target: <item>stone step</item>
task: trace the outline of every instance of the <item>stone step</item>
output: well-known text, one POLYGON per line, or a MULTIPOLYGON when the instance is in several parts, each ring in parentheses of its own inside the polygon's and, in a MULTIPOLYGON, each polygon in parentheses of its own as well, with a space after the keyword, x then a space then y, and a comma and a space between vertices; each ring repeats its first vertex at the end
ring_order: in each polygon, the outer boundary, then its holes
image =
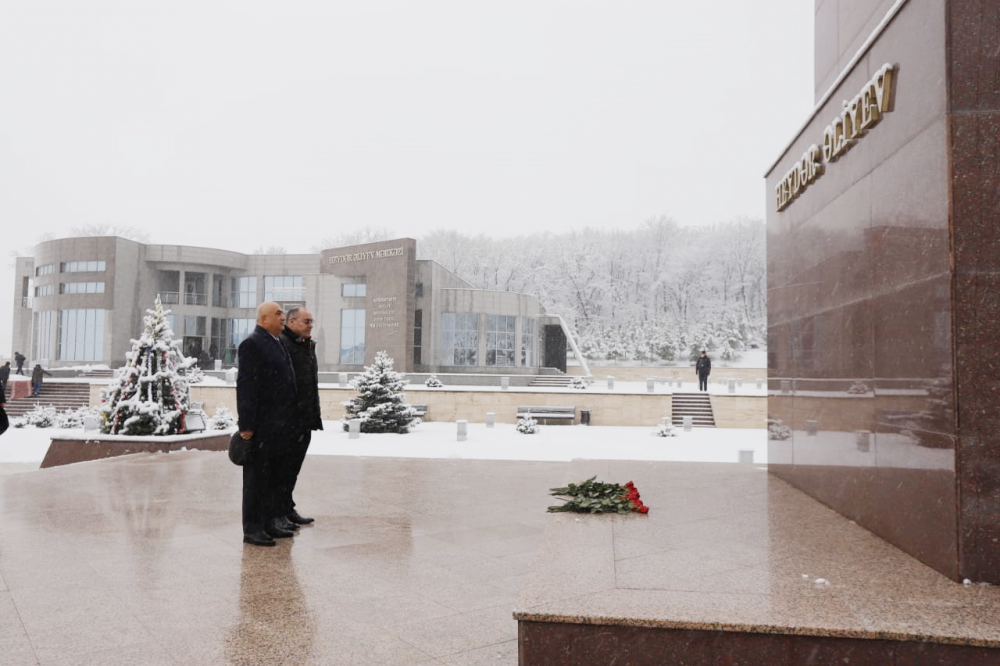
POLYGON ((689 415, 692 419, 692 425, 699 427, 715 427, 714 414, 709 396, 703 393, 674 393, 672 399, 672 416, 671 420, 674 425, 683 425, 684 417, 689 415))
POLYGON ((4 409, 10 417, 21 416, 35 409, 36 406, 53 406, 58 412, 69 411, 89 405, 90 393, 90 385, 85 383, 61 383, 57 381, 43 382, 40 396, 30 396, 14 400, 10 398, 10 385, 8 384, 6 393, 7 401, 4 409))

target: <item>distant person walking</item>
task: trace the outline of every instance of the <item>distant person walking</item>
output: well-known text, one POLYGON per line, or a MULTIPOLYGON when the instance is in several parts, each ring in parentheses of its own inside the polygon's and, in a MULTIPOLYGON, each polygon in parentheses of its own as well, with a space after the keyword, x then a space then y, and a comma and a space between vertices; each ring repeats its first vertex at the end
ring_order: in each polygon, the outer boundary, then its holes
POLYGON ((27 358, 17 350, 14 357, 16 365, 16 374, 24 376, 23 366, 27 358))
POLYGON ((696 364, 696 370, 699 380, 699 390, 707 391, 708 378, 711 371, 711 361, 705 350, 702 350, 699 358, 696 364))
POLYGON ((9 380, 10 373, 11 373, 10 363, 8 360, 0 369, 0 394, 5 393, 7 384, 9 380))
POLYGON ((31 377, 33 396, 39 396, 43 382, 43 375, 53 376, 48 371, 44 370, 40 364, 36 364, 33 369, 31 377))

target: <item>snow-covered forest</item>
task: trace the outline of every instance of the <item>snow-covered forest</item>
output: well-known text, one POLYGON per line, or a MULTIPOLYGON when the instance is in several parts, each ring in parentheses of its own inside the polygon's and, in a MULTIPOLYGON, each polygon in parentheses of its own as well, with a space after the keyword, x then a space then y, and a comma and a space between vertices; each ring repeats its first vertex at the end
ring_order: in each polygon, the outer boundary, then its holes
POLYGON ((684 227, 665 217, 649 220, 634 230, 587 229, 561 234, 542 232, 516 238, 498 238, 450 230, 434 232, 418 239, 418 258, 434 260, 478 288, 536 295, 548 312, 560 314, 573 330, 584 354, 593 359, 667 361, 689 357, 703 347, 726 359, 735 358, 742 349, 766 346, 765 226, 762 220, 743 218, 711 227, 684 227))

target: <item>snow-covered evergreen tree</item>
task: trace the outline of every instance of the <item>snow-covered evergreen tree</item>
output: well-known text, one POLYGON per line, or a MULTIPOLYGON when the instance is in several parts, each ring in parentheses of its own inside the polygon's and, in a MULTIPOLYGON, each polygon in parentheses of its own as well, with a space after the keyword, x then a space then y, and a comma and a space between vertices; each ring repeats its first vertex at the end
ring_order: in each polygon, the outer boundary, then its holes
POLYGON ((209 429, 218 430, 226 430, 237 426, 237 417, 225 405, 219 405, 216 409, 215 413, 208 421, 208 425, 209 429))
POLYGON ((539 430, 538 422, 529 415, 523 418, 519 418, 516 425, 516 431, 522 434, 536 434, 539 430))
POLYGON ((152 310, 148 310, 144 320, 144 331, 140 338, 132 341, 132 350, 126 353, 126 365, 117 371, 114 379, 102 392, 102 431, 111 434, 140 435, 171 435, 185 432, 184 417, 188 409, 189 391, 187 382, 181 373, 195 359, 185 359, 180 350, 180 342, 175 340, 166 316, 171 311, 163 309, 158 295, 152 310))
POLYGON ((360 394, 357 398, 341 403, 345 408, 345 416, 342 421, 344 430, 348 430, 350 419, 361 419, 361 432, 370 433, 383 433, 390 432, 404 434, 420 422, 413 408, 403 402, 403 390, 407 382, 403 375, 393 370, 393 359, 389 358, 385 351, 378 351, 373 365, 365 367, 365 371, 350 381, 350 386, 360 394))
POLYGON ((688 357, 690 361, 697 361, 702 350, 711 351, 715 349, 715 345, 711 335, 706 329, 702 329, 695 332, 690 338, 688 350, 689 352, 688 357))

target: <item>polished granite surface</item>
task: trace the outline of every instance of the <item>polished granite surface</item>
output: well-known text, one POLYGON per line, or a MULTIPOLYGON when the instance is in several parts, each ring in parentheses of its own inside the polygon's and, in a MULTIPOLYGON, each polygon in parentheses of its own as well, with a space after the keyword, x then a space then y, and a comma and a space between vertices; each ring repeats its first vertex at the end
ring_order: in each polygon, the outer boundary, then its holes
POLYGON ((957 585, 753 465, 688 463, 594 462, 555 463, 328 457, 308 457, 300 482, 300 509, 318 521, 272 549, 242 545, 240 529, 240 473, 221 452, 144 454, 0 476, 0 664, 516 664, 518 656, 516 609, 542 617, 648 626, 705 626, 832 635, 889 636, 1000 645, 1000 588, 957 585), (549 487, 590 475, 638 483, 651 514, 612 518, 545 513, 549 487))
MULTIPOLYGON (((954 580, 1000 582, 1000 438, 997 433, 1000 393, 1000 300, 1000 227, 996 223, 1000 200, 1000 2, 975 0, 909 0, 894 4, 892 17, 830 95, 768 176, 768 193, 813 141, 822 141, 824 128, 872 74, 888 62, 895 72, 890 108, 881 123, 855 138, 849 153, 824 165, 823 175, 780 213, 773 201, 768 208, 769 417, 791 428, 790 438, 772 441, 768 457, 771 472, 954 580), (930 458, 919 472, 913 462, 930 458)), ((846 35, 865 22, 879 3, 829 0, 817 14, 818 38, 841 10, 854 18, 846 35)), ((841 51, 826 36, 816 44, 817 72, 826 71, 841 51)))
POLYGON ((565 478, 566 463, 309 457, 303 469, 298 494, 301 511, 317 521, 271 549, 242 545, 240 523, 240 473, 221 452, 184 452, 138 455, 0 476, 0 664, 441 664, 516 663, 517 626, 511 613, 547 520, 547 488, 565 478))
POLYGON ((648 515, 586 516, 555 514, 550 522, 524 589, 520 593, 515 616, 524 621, 906 641, 1000 647, 1000 587, 957 584, 771 475, 762 466, 730 464, 573 461, 569 477, 582 480, 596 474, 600 480, 634 481, 651 509, 648 515))

